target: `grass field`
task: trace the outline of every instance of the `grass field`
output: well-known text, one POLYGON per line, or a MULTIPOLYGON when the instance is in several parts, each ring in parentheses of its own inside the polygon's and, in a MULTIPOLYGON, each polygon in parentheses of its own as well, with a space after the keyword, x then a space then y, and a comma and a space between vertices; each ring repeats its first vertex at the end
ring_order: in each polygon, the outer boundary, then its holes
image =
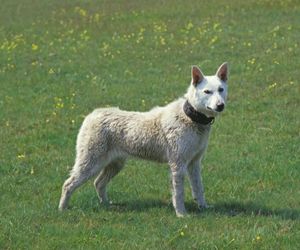
POLYGON ((300 3, 295 0, 258 0, 240 1, 210 0, 120 1, 2 0, 0 12, 0 139, 0 249, 300 249, 300 120, 299 116, 300 96, 300 3), (207 154, 204 161, 203 177, 207 200, 214 208, 199 212, 192 200, 189 186, 186 181, 186 205, 191 217, 177 219, 170 201, 168 166, 134 159, 129 160, 126 168, 112 181, 108 191, 110 198, 116 204, 108 208, 100 207, 91 181, 79 189, 72 196, 69 211, 60 214, 57 209, 61 188, 74 161, 76 135, 84 117, 96 107, 117 106, 123 109, 143 111, 157 105, 163 105, 184 94, 190 81, 190 65, 198 64, 204 73, 213 74, 223 61, 230 62, 229 100, 226 111, 214 124, 207 154))

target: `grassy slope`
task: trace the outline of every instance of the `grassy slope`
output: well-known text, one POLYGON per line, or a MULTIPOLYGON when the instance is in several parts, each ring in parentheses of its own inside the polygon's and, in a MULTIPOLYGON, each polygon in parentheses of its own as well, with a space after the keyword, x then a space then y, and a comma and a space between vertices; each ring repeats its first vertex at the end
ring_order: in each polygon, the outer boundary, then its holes
POLYGON ((0 29, 0 152, 0 188, 0 248, 100 248, 172 248, 267 249, 298 249, 300 240, 299 209, 300 205, 299 136, 299 63, 299 23, 300 5, 295 1, 197 1, 165 1, 161 3, 146 1, 58 1, 6 1, 1 2, 0 29), (206 74, 212 74, 222 61, 230 61, 231 70, 228 108, 222 117, 216 121, 205 161, 203 175, 207 199, 215 208, 199 213, 192 201, 187 183, 186 199, 191 218, 176 219, 170 201, 167 166, 132 159, 125 170, 114 179, 109 189, 109 195, 117 204, 110 209, 100 208, 91 182, 77 191, 72 198, 70 210, 62 214, 56 212, 61 186, 73 162, 76 134, 84 116, 98 106, 119 106, 125 109, 146 110, 156 105, 162 105, 183 94, 189 82, 189 65, 198 64, 206 74))

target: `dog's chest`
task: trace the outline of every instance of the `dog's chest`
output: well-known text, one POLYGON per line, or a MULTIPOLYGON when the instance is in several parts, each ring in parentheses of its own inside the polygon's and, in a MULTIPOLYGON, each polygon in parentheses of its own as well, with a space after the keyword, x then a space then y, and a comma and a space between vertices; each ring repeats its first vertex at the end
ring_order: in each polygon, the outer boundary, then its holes
POLYGON ((210 131, 210 126, 203 126, 188 122, 189 123, 184 123, 180 122, 180 123, 170 126, 168 131, 167 136, 169 143, 170 148, 169 155, 170 160, 178 161, 179 160, 188 163, 196 157, 201 157, 207 148, 210 131))
POLYGON ((184 158, 185 158, 187 162, 198 156, 199 157, 204 153, 208 145, 209 136, 210 132, 209 128, 202 129, 202 127, 200 130, 196 129, 187 132, 180 140, 180 144, 182 144, 181 149, 182 149, 180 153, 183 154, 184 158))

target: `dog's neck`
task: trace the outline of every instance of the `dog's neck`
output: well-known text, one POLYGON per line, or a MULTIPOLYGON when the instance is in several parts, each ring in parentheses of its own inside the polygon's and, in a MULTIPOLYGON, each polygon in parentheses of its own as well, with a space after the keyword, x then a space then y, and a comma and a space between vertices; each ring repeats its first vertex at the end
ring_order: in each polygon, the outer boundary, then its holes
POLYGON ((214 117, 208 117, 202 113, 194 109, 194 107, 190 104, 188 100, 186 100, 183 107, 184 113, 194 122, 199 124, 204 125, 212 124, 214 121, 214 117))

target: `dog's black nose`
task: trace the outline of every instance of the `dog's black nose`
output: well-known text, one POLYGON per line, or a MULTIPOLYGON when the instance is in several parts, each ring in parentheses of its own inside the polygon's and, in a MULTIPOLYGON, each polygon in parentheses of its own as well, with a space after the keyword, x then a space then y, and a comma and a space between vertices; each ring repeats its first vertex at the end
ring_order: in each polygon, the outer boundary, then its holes
POLYGON ((218 104, 217 107, 217 111, 219 112, 223 111, 225 106, 224 103, 220 103, 222 104, 218 104))

